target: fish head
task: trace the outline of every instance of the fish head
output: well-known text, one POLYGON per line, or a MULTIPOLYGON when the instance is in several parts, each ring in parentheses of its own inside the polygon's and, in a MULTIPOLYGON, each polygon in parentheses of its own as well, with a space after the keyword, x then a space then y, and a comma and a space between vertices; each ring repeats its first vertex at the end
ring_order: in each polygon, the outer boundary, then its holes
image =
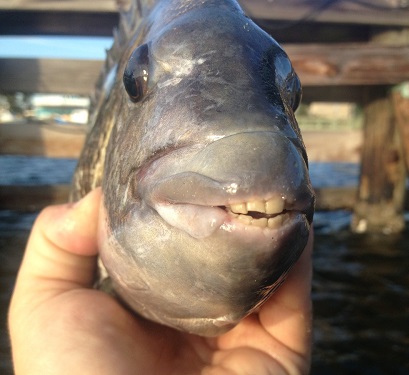
POLYGON ((314 193, 309 179, 306 153, 294 114, 301 98, 301 85, 288 57, 277 43, 242 13, 236 3, 227 1, 209 2, 209 6, 192 9, 158 9, 152 13, 150 28, 143 41, 131 46, 118 73, 124 79, 116 87, 121 93, 121 108, 107 148, 99 237, 101 258, 120 298, 142 316, 172 327, 200 335, 213 336, 229 330, 244 317, 257 309, 279 286, 306 246, 314 212, 314 193), (157 18, 163 21, 156 26, 157 18))

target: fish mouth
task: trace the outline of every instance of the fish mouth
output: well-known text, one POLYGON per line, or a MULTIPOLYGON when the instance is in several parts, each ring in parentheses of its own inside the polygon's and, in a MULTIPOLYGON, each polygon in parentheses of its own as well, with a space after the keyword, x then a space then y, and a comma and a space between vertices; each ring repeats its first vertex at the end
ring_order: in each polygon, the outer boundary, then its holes
POLYGON ((268 200, 260 200, 233 204, 219 207, 224 210, 232 217, 240 222, 244 225, 265 228, 276 229, 282 226, 289 219, 291 211, 284 210, 285 200, 279 197, 275 198, 272 198, 268 200))
POLYGON ((275 132, 250 132, 231 135, 216 141, 200 150, 189 151, 185 149, 175 151, 156 161, 139 185, 140 195, 145 197, 147 203, 170 225, 186 232, 191 236, 197 238, 207 237, 219 230, 238 233, 242 232, 259 234, 263 233, 271 238, 272 232, 287 227, 294 222, 305 221, 308 225, 312 222, 315 198, 308 174, 308 169, 302 153, 287 137, 275 132), (170 166, 174 167, 176 159, 180 169, 169 176, 170 166))
POLYGON ((294 204, 289 204, 281 197, 276 197, 265 200, 253 200, 221 205, 209 206, 198 205, 187 203, 155 203, 154 208, 166 223, 185 232, 191 236, 198 239, 209 237, 219 231, 229 232, 230 233, 260 236, 270 238, 277 232, 289 227, 295 222, 301 221, 310 224, 312 217, 313 204, 305 205, 301 208, 295 209, 294 204))

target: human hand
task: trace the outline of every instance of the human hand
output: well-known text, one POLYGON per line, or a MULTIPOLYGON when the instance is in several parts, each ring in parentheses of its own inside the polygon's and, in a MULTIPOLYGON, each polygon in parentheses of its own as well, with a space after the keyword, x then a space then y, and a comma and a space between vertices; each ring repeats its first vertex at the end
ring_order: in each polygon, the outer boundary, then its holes
POLYGON ((310 365, 311 333, 311 302, 310 298, 312 235, 303 254, 280 289, 261 307, 258 313, 251 314, 230 331, 220 337, 206 338, 179 332, 135 316, 109 295, 92 288, 96 268, 98 211, 101 193, 98 188, 75 205, 48 206, 38 217, 31 233, 22 265, 19 272, 9 312, 9 324, 15 375, 114 374, 180 375, 187 374, 227 374, 231 375, 248 374, 264 375, 269 374, 308 374, 310 365))

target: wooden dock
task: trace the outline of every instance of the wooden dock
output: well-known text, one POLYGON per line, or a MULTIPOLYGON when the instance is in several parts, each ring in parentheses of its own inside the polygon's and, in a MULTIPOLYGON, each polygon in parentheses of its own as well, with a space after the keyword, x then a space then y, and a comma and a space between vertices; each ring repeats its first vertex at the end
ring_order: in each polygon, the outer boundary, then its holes
MULTIPOLYGON (((303 102, 354 102, 363 107, 365 115, 364 130, 357 137, 346 132, 326 136, 308 131, 304 135, 311 160, 336 160, 348 156, 362 161, 362 174, 355 207, 354 229, 358 231, 382 231, 392 218, 371 223, 373 216, 382 217, 385 201, 397 224, 387 231, 398 231, 402 229, 406 171, 404 159, 408 159, 408 143, 409 126, 407 116, 409 101, 404 89, 396 89, 409 81, 409 6, 388 0, 375 0, 370 3, 356 2, 307 2, 300 0, 242 0, 242 5, 252 17, 281 43, 289 55, 302 82, 304 90, 303 102)), ((110 36, 118 21, 118 8, 126 8, 130 0, 105 0, 84 2, 77 0, 58 1, 18 0, 0 0, 0 35, 57 35, 110 36)), ((0 58, 0 92, 50 93, 90 95, 103 61, 90 60, 12 59, 0 58)), ((57 156, 77 155, 83 141, 84 134, 57 134, 58 126, 23 124, 19 126, 0 125, 0 153, 57 156)))
MULTIPOLYGON (((286 49, 303 84, 304 90, 303 102, 355 102, 365 109, 364 131, 341 131, 337 133, 305 132, 304 137, 311 160, 330 161, 353 159, 362 163, 361 186, 340 189, 336 187, 317 191, 318 209, 355 209, 353 230, 386 232, 401 231, 403 226, 403 210, 409 208, 405 198, 405 184, 409 162, 409 90, 405 82, 409 82, 409 4, 389 0, 376 0, 364 2, 330 2, 324 1, 308 2, 301 0, 242 0, 242 4, 250 15, 286 49)), ((112 30, 118 23, 118 7, 115 0, 84 1, 80 0, 0 0, 0 35, 112 36, 112 30)), ((26 93, 51 93, 89 95, 98 76, 102 60, 10 59, 0 58, 0 94, 20 91, 26 93)), ((77 157, 84 140, 84 132, 64 132, 52 123, 0 124, 0 154, 43 155, 53 157, 77 157)), ((12 375, 6 329, 4 325, 9 297, 22 253, 10 249, 23 249, 27 234, 0 236, 1 278, 0 374, 12 375)), ((0 186, 0 209, 35 211, 49 204, 67 200, 68 186, 39 186, 41 187, 0 186)), ((121 7, 126 7, 129 0, 117 0, 121 7)))

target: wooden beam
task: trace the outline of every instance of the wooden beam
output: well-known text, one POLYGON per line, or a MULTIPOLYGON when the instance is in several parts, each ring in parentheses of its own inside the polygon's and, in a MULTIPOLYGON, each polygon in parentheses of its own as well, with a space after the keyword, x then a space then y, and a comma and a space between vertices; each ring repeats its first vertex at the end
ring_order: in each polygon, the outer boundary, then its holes
MULTIPOLYGON (((323 0, 311 2, 303 0, 277 0, 273 1, 261 0, 241 0, 240 2, 251 17, 261 19, 298 21, 308 19, 320 22, 351 23, 382 25, 390 25, 409 26, 409 6, 397 1, 385 0, 375 0, 367 1, 368 6, 364 6, 362 2, 336 1, 327 6, 328 2, 323 0)), ((63 1, 57 0, 0 0, 0 10, 30 10, 51 12, 116 12, 117 6, 115 0, 100 0, 96 1, 68 0, 63 1)), ((119 0, 118 4, 125 7, 129 0, 119 0)))
MULTIPOLYGON (((0 35, 10 35, 14 36, 27 35, 107 36, 111 37, 119 22, 119 14, 115 12, 105 12, 101 11, 91 12, 69 11, 5 10, 0 10, 0 35)), ((372 26, 368 25, 349 24, 321 23, 306 22, 289 26, 287 21, 274 21, 256 19, 256 22, 276 39, 279 43, 311 43, 324 41, 328 43, 339 42, 367 42, 372 34, 372 26)))
POLYGON ((102 61, 78 60, 38 59, 3 59, 0 59, 0 90, 4 92, 52 93, 90 95, 99 75, 102 65, 102 61))
POLYGON ((409 6, 397 1, 385 0, 375 0, 367 1, 365 6, 363 2, 345 1, 336 1, 330 2, 323 0, 316 1, 294 0, 276 0, 272 1, 264 0, 241 0, 240 2, 252 18, 266 19, 271 20, 291 20, 297 22, 304 20, 311 20, 319 22, 349 23, 383 25, 392 25, 409 26, 409 6))
MULTIPOLYGON (((365 86, 359 85, 344 85, 322 86, 313 86, 303 85, 302 103, 307 104, 314 102, 345 102, 361 104, 365 101, 365 86)), ((371 89, 386 94, 391 87, 387 85, 378 85, 371 87, 371 89)))
MULTIPOLYGON (((0 35, 9 35, 13 36, 30 35, 43 35, 92 36, 101 36, 112 37, 114 28, 118 26, 119 18, 118 13, 114 12, 110 13, 106 12, 81 12, 77 11, 65 12, 38 11, 30 10, 0 10, 0 35)), ((60 1, 61 5, 66 2, 60 1)), ((89 2, 83 1, 84 5, 89 2)))
POLYGON ((100 0, 94 1, 72 0, 64 0, 66 1, 56 0, 0 0, 0 10, 31 10, 53 12, 53 11, 66 12, 116 12, 118 8, 115 0, 100 0))
POLYGON ((409 79, 409 46, 384 46, 373 44, 325 44, 303 45, 285 45, 284 48, 289 56, 304 86, 331 85, 364 85, 397 84, 401 83, 409 79))
MULTIPOLYGON (((385 46, 351 43, 353 44, 329 45, 324 44, 316 45, 284 45, 304 86, 374 85, 385 85, 398 84, 409 79, 409 46, 403 47, 385 46)), ((15 91, 83 94, 87 95, 91 93, 102 65, 102 61, 41 59, 0 59, 0 90, 8 92, 15 91)))
POLYGON ((402 143, 403 155, 405 159, 407 175, 409 176, 409 82, 408 82, 394 88, 392 95, 396 124, 399 130, 400 138, 402 143))
POLYGON ((351 225, 352 230, 359 233, 367 232, 372 233, 383 233, 388 234, 401 232, 405 226, 403 214, 404 209, 406 173, 398 131, 395 125, 391 100, 387 97, 374 97, 368 92, 368 102, 365 108, 364 139, 359 187, 351 225))

